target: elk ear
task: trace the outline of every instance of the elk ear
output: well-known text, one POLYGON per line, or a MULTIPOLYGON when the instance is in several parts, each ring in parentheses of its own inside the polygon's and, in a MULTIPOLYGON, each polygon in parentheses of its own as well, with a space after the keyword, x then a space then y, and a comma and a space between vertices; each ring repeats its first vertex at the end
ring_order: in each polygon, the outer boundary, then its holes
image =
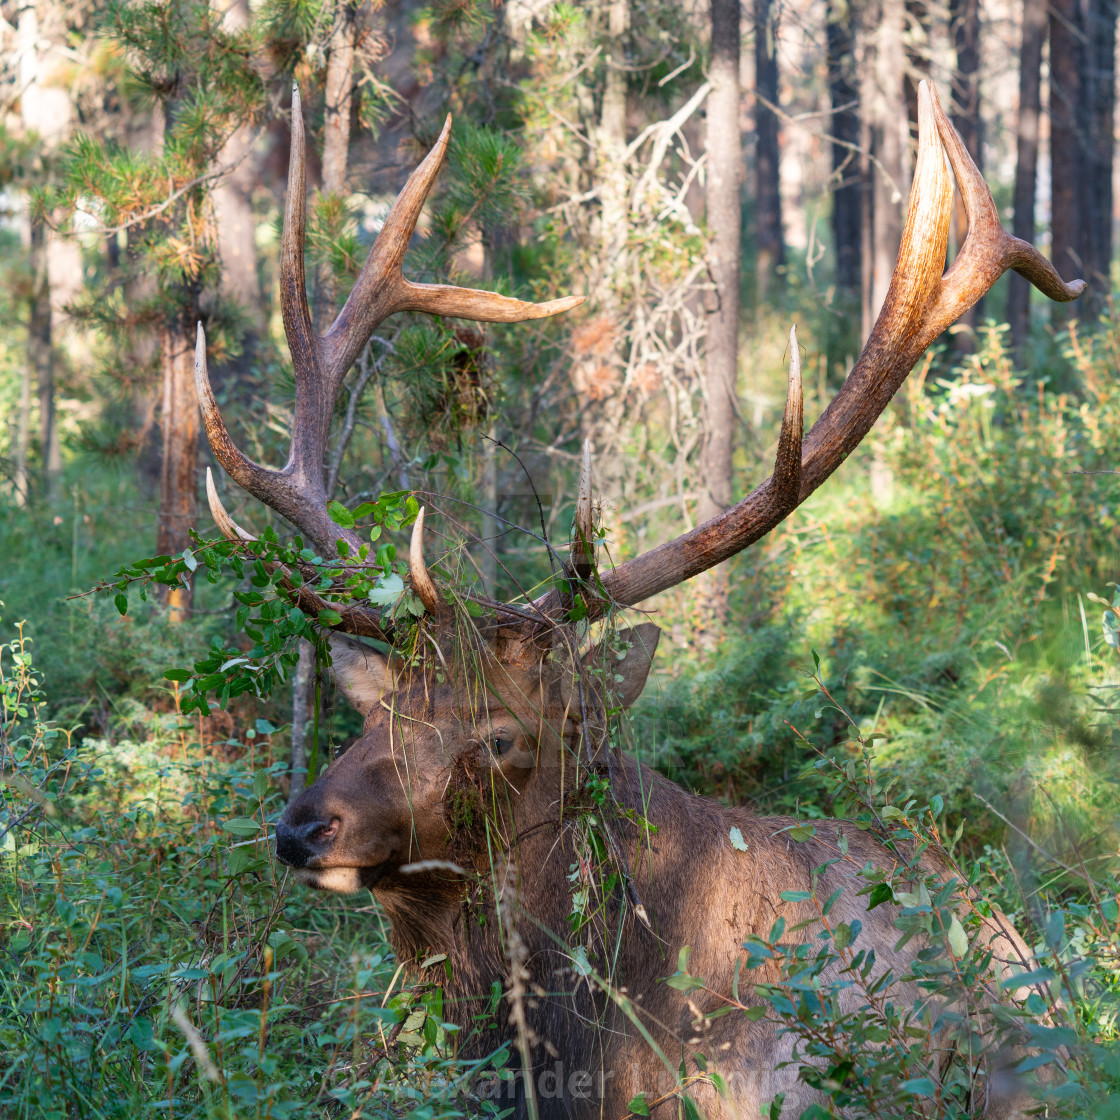
POLYGON ((332 659, 331 674, 337 685, 349 701, 364 717, 379 703, 382 696, 394 688, 394 679, 387 659, 369 646, 336 633, 329 638, 332 659))
POLYGON ((603 666, 615 700, 622 708, 628 708, 637 700, 644 688, 661 632, 660 628, 652 623, 643 623, 637 626, 619 631, 609 644, 600 643, 590 649, 584 657, 584 663, 593 668, 603 666))

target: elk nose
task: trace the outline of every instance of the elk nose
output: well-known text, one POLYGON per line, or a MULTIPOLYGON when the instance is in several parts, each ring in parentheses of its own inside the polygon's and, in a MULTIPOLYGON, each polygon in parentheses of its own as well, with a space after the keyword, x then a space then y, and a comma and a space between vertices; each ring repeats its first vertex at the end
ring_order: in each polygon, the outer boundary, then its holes
POLYGON ((315 819, 290 825, 281 819, 276 826, 276 856, 283 862, 294 867, 307 866, 311 860, 325 853, 339 830, 340 823, 338 817, 327 820, 315 819))

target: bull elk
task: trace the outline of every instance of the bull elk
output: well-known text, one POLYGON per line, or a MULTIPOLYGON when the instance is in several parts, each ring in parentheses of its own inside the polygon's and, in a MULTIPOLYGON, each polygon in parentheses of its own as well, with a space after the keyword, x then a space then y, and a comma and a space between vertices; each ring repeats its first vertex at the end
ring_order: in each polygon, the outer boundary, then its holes
MULTIPOLYGON (((790 844, 787 818, 764 818, 692 795, 611 746, 604 731, 608 715, 631 705, 643 690, 660 631, 649 622, 616 632, 580 656, 567 615, 572 587, 580 590, 593 618, 635 605, 732 557, 773 529, 830 476, 862 440, 931 342, 1013 267, 1054 300, 1073 300, 1085 283, 1065 283, 1035 248, 1003 231, 989 190, 926 81, 919 93, 920 136, 906 227, 889 291, 868 343, 836 396, 803 440, 803 403, 796 343, 791 346, 788 392, 773 473, 733 507, 689 532, 600 574, 593 571, 590 471, 585 457, 566 581, 531 603, 486 602, 484 615, 464 621, 424 563, 424 510, 414 520, 409 558, 412 587, 426 609, 419 625, 429 657, 383 655, 357 637, 393 642, 376 610, 336 602, 342 620, 330 640, 336 684, 365 719, 362 736, 291 803, 276 825, 276 853, 308 887, 343 892, 370 889, 391 923, 393 947, 402 963, 446 954, 445 1013, 462 1026, 462 1055, 488 1055, 511 1037, 507 1022, 489 1003, 495 981, 508 993, 520 1043, 516 1114, 621 1119, 638 1091, 655 1096, 662 1057, 688 1062, 698 1013, 706 1022, 703 1050, 722 1070, 729 1097, 698 1080, 688 1091, 703 1113, 754 1116, 780 1092, 792 1116, 819 1097, 788 1065, 794 1041, 767 1022, 736 1015, 708 1019, 705 1000, 663 984, 684 944, 692 947, 691 968, 713 990, 730 991, 747 935, 767 932, 780 914, 795 927, 805 904, 779 900, 780 892, 809 887, 813 870, 836 854, 841 824, 833 821, 804 843, 790 844), (588 786, 595 781, 615 878, 598 901, 597 920, 572 933, 570 872, 586 842, 588 786), (950 163, 970 225, 955 262, 944 272, 954 191, 950 163), (745 852, 728 842, 733 828, 742 834, 745 852)), ((574 297, 536 305, 478 290, 411 283, 400 272, 405 251, 448 146, 450 123, 403 188, 342 311, 324 336, 316 335, 304 286, 305 144, 298 93, 293 102, 291 157, 280 266, 283 320, 296 374, 289 462, 280 470, 253 463, 231 441, 210 387, 200 324, 195 383, 214 456, 237 484, 284 516, 328 557, 344 539, 353 564, 361 541, 327 516, 323 460, 336 397, 352 363, 385 317, 403 309, 495 323, 552 316, 578 304, 574 297)), ((864 944, 875 949, 877 969, 906 972, 889 905, 870 910, 852 889, 837 902, 837 919, 862 922, 864 944)), ((822 871, 817 888, 825 894, 851 883, 856 868, 888 858, 874 837, 852 829, 845 859, 822 871)), ((209 508, 222 533, 251 551, 255 539, 228 516, 208 472, 209 508)), ((1011 953, 1016 936, 991 924, 992 943, 1011 953)), ((293 596, 321 596, 292 582, 293 596)))

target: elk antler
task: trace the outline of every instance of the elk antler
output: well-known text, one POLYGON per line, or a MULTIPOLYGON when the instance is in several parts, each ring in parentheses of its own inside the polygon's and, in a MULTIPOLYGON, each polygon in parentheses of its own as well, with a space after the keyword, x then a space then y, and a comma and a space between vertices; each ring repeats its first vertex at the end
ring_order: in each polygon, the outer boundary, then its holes
MULTIPOLYGON (((919 86, 919 145, 906 224, 892 281, 872 334, 842 387, 802 443, 802 406, 799 361, 795 335, 792 331, 789 388, 774 473, 737 504, 697 528, 628 561, 602 575, 603 590, 616 605, 632 606, 724 561, 764 536, 805 500, 841 465, 872 427, 923 352, 941 332, 979 300, 1006 270, 1014 268, 1054 301, 1071 301, 1083 293, 1085 281, 1064 282, 1038 250, 1004 231, 987 185, 942 109, 928 80, 919 86), (954 189, 945 160, 946 154, 955 175, 969 223, 968 234, 952 266, 943 275, 954 189)), ((551 616, 561 607, 559 595, 552 591, 535 605, 551 616)))
MULTIPOLYGON (((361 541, 354 531, 337 526, 328 516, 323 463, 336 400, 346 374, 376 328, 393 312, 409 310, 490 322, 513 322, 552 316, 578 305, 583 297, 569 297, 535 305, 488 291, 410 282, 401 274, 402 263, 421 211, 448 149, 451 121, 449 115, 435 145, 408 180, 384 224, 345 305, 324 336, 316 335, 306 293, 304 265, 306 170, 305 137, 298 89, 293 90, 289 178, 280 260, 281 308, 295 375, 295 400, 288 462, 279 470, 263 466, 246 457, 232 441, 212 392, 205 363, 205 337, 200 323, 195 370, 196 389, 208 438, 217 460, 240 486, 286 517, 326 555, 334 556, 336 539, 344 539, 355 553, 361 541)), ((440 601, 426 570, 414 583, 426 606, 440 601)), ((225 520, 214 517, 223 532, 236 527, 227 514, 225 520)))

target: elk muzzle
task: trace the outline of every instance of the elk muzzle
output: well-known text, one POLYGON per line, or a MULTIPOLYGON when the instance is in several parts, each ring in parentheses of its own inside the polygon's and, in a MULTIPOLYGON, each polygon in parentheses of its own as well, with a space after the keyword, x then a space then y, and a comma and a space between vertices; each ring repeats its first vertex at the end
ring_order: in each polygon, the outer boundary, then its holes
POLYGON ((328 852, 339 829, 341 821, 336 817, 325 820, 314 818, 297 823, 288 823, 282 818, 276 825, 276 856, 283 862, 295 868, 314 866, 322 856, 328 852))

